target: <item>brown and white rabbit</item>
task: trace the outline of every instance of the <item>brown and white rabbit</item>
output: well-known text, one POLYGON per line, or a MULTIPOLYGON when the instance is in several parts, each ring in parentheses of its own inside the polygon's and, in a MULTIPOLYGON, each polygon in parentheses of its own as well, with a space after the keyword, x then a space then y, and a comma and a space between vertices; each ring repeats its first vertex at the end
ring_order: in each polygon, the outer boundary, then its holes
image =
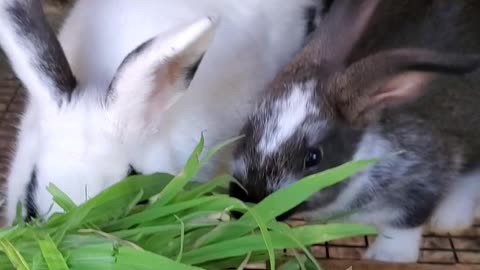
POLYGON ((366 258, 385 261, 412 262, 417 260, 423 228, 430 221, 442 229, 460 226, 468 226, 472 219, 475 198, 480 189, 480 72, 478 68, 480 64, 480 1, 367 1, 335 0, 329 12, 310 42, 272 82, 242 130, 246 137, 237 147, 232 164, 232 172, 242 186, 232 183, 230 194, 245 201, 258 202, 273 192, 303 177, 341 164, 351 160, 381 158, 380 162, 338 184, 321 191, 283 217, 303 211, 310 218, 328 217, 339 212, 354 211, 346 220, 375 225, 379 230, 379 236, 365 254, 366 258))

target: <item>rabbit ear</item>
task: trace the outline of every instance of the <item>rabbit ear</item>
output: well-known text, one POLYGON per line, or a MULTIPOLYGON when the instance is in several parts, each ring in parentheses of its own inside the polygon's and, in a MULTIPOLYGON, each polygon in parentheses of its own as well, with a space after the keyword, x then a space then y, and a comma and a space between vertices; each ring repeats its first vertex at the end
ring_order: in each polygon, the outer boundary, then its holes
POLYGON ((333 79, 328 87, 329 95, 334 96, 338 108, 344 119, 351 124, 361 126, 378 119, 383 108, 405 104, 418 98, 431 88, 426 85, 440 75, 463 75, 471 72, 480 67, 480 55, 467 55, 442 53, 424 49, 397 49, 377 53, 353 64, 343 73, 333 79))
POLYGON ((41 4, 39 0, 1 0, 0 5, 0 44, 9 59, 16 74, 23 83, 33 98, 37 99, 40 98, 47 102, 54 102, 58 104, 69 100, 76 85, 76 80, 72 73, 66 58, 58 40, 54 32, 47 22, 41 4))
POLYGON ((157 36, 139 46, 127 56, 119 68, 115 77, 111 83, 105 106, 113 113, 127 112, 128 116, 116 116, 118 117, 133 117, 143 119, 148 119, 160 115, 177 101, 186 91, 214 35, 215 22, 208 17, 198 20, 193 23, 171 32, 166 35, 157 36))
POLYGON ((303 52, 311 55, 311 58, 321 61, 328 70, 332 73, 342 68, 356 45, 366 30, 381 0, 364 0, 360 1, 344 0, 334 0, 320 27, 314 34, 312 38, 316 41, 308 44, 303 52))

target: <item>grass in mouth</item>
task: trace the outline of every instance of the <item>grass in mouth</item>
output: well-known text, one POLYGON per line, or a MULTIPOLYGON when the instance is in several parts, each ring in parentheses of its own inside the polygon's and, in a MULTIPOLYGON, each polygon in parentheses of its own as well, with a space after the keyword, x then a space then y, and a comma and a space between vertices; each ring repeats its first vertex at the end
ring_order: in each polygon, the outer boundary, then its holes
POLYGON ((307 225, 292 227, 276 221, 276 217, 293 208, 320 190, 343 180, 376 161, 354 161, 306 178, 272 194, 256 205, 248 205, 223 193, 232 178, 226 174, 205 183, 194 183, 190 181, 204 164, 219 150, 235 138, 205 152, 203 136, 180 174, 174 175, 160 173, 146 176, 131 176, 114 185, 80 205, 75 205, 71 199, 54 185, 50 185, 48 189, 56 203, 63 208, 64 212, 55 214, 43 222, 36 220, 26 223, 19 217, 12 226, 0 230, 0 269, 41 270, 91 270, 95 269, 140 270, 247 269, 249 265, 267 263, 269 269, 289 270, 298 269, 320 269, 307 246, 346 237, 375 234, 375 230, 369 226, 350 224, 307 225), (228 213, 233 210, 245 213, 239 220, 231 219, 228 213), (282 255, 285 249, 294 250, 295 257, 286 260, 282 255))

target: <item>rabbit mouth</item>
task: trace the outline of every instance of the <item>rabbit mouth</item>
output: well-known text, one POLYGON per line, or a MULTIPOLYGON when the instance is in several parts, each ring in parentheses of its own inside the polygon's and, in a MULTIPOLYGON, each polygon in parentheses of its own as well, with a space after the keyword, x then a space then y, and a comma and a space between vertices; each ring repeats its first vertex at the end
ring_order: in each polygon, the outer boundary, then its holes
MULTIPOLYGON (((294 208, 289 210, 286 212, 276 217, 276 220, 280 222, 284 222, 288 221, 291 217, 298 213, 306 210, 307 209, 306 204, 303 203, 294 208)), ((231 211, 230 214, 234 219, 240 219, 244 214, 240 212, 235 211, 231 211)))

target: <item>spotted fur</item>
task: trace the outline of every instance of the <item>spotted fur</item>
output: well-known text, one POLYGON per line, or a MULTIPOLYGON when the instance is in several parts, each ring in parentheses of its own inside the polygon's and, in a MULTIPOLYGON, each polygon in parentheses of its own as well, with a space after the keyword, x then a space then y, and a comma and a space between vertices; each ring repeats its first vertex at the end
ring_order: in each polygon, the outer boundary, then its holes
POLYGON ((472 220, 472 202, 477 200, 475 191, 480 183, 471 181, 478 173, 471 174, 480 159, 480 112, 477 105, 480 101, 480 72, 480 40, 473 21, 479 22, 480 6, 475 1, 454 2, 444 5, 434 1, 407 1, 404 7, 394 10, 394 1, 361 1, 336 0, 313 39, 272 81, 259 103, 258 109, 248 119, 241 133, 247 137, 235 150, 232 172, 246 191, 231 183, 231 195, 246 201, 258 202, 276 190, 306 176, 343 164, 347 161, 380 158, 379 162, 340 183, 319 192, 297 207, 279 218, 283 219, 297 213, 312 219, 324 219, 340 213, 351 212, 344 220, 376 225, 380 232, 380 240, 374 243, 365 256, 372 259, 402 262, 417 261, 422 228, 433 218, 438 227, 454 226, 456 222, 445 222, 449 218, 458 216, 461 227, 472 220), (415 20, 416 25, 397 21, 391 14, 424 14, 427 10, 436 10, 426 20, 415 20), (315 167, 307 168, 304 163, 311 147, 323 150, 323 158, 315 167), (288 125, 292 130, 278 134, 278 120, 284 114, 295 120, 288 125), (296 102, 302 109, 289 100, 299 88, 309 93, 310 101, 296 102), (433 21, 450 29, 445 35, 433 30, 433 21), (304 118, 304 104, 313 104, 315 111, 304 118), (288 105, 278 110, 279 99, 288 105), (408 37, 402 44, 397 38, 401 36, 408 37), (430 40, 431 48, 425 48, 425 40, 430 40), (458 28, 470 30, 459 35, 458 28), (453 209, 463 212, 457 215, 450 213, 453 209), (456 22, 457 32, 453 31, 452 20, 456 22), (458 200, 459 193, 465 194, 466 198, 458 200), (274 148, 266 148, 264 142, 268 142, 274 148), (397 246, 409 245, 400 251, 397 246), (464 54, 467 48, 472 54, 464 54), (451 199, 459 202, 452 205, 451 199))

